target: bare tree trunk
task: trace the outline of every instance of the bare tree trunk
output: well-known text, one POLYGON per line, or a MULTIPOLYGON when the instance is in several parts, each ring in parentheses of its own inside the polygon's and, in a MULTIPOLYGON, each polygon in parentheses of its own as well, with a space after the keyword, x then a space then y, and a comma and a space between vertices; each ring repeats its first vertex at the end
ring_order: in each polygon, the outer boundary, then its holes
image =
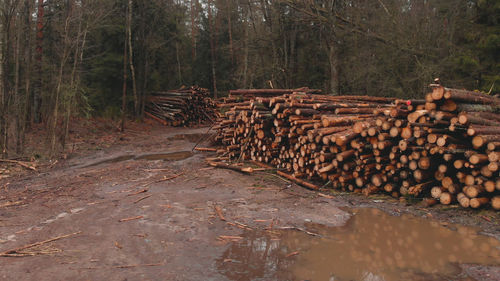
POLYGON ((135 75, 135 71, 133 61, 133 54, 131 30, 132 18, 132 0, 128 0, 128 20, 127 29, 128 35, 129 63, 130 67, 132 82, 133 89, 134 107, 134 108, 136 116, 139 112, 139 100, 137 95, 137 91, 135 75))
MULTIPOLYGON (((19 89, 20 55, 20 39, 22 32, 22 25, 20 19, 17 23, 16 41, 15 45, 14 54, 15 58, 14 79, 14 94, 15 116, 15 120, 16 142, 16 154, 21 152, 22 129, 21 127, 23 123, 22 116, 23 118, 22 109, 23 108, 19 89)), ((20 18, 20 16, 15 18, 20 18)))
POLYGON ((212 0, 208 0, 208 17, 209 33, 210 39, 211 59, 211 64, 212 78, 213 86, 214 98, 217 98, 218 94, 217 92, 216 73, 216 68, 215 63, 216 65, 215 56, 214 35, 213 29, 212 16, 212 0))
POLYGON ((195 29, 196 31, 195 22, 195 8, 194 1, 196 0, 191 0, 190 3, 191 24, 191 32, 192 50, 192 61, 194 62, 196 59, 196 36, 195 29))
POLYGON ((1 95, 0 129, 2 152, 3 157, 7 157, 8 149, 9 116, 10 104, 13 90, 11 87, 9 77, 9 70, 11 54, 11 35, 13 22, 12 20, 16 12, 17 1, 9 1, 9 3, 3 3, 2 12, 0 20, 0 40, 3 43, 0 43, 1 53, 1 60, 0 58, 1 70, 0 83, 2 84, 0 93, 1 95))
POLYGON ((179 85, 181 85, 183 84, 182 79, 182 75, 180 59, 179 52, 178 42, 175 43, 176 51, 176 56, 178 72, 179 85))
POLYGON ((243 88, 247 88, 248 78, 248 70, 249 50, 249 29, 248 24, 247 15, 245 15, 245 19, 244 23, 245 27, 245 31, 244 44, 245 44, 244 49, 244 59, 243 78, 243 88))
POLYGON ((44 36, 43 31, 44 9, 43 0, 38 0, 37 17, 37 32, 36 39, 37 37, 36 50, 36 62, 35 67, 37 75, 35 82, 34 89, 33 104, 32 121, 36 123, 41 123, 41 118, 42 86, 42 68, 43 46, 43 38, 44 36))
POLYGON ((80 9, 78 17, 78 26, 76 42, 73 57, 73 64, 70 79, 70 96, 66 103, 66 107, 65 120, 64 122, 65 126, 64 133, 61 142, 62 147, 64 149, 66 141, 68 137, 73 105, 75 100, 75 97, 79 87, 79 77, 77 77, 77 68, 83 57, 84 47, 87 31, 88 25, 82 32, 82 12, 80 9), (82 35, 84 37, 81 41, 82 35))
MULTIPOLYGON (((128 32, 128 28, 125 31, 124 49, 123 58, 123 76, 122 97, 122 105, 121 120, 121 124, 120 129, 123 133, 125 129, 126 109, 126 105, 127 83, 127 50, 128 32)), ((126 17, 127 25, 128 26, 128 17, 126 17)))
POLYGON ((24 21, 24 33, 25 37, 24 52, 24 89, 25 93, 24 104, 24 114, 21 136, 21 143, 24 144, 25 140, 25 134, 26 128, 30 127, 31 122, 32 114, 33 97, 31 91, 31 74, 32 54, 31 50, 32 38, 32 31, 31 27, 32 23, 32 2, 34 5, 34 0, 25 0, 24 21))
POLYGON ((66 64, 70 51, 70 41, 69 34, 70 24, 70 20, 72 12, 72 6, 67 8, 68 10, 65 22, 64 30, 63 45, 63 51, 59 65, 58 76, 55 93, 53 114, 51 126, 50 131, 51 136, 50 147, 50 152, 52 158, 55 155, 56 151, 57 125, 59 118, 59 107, 64 71, 64 67, 66 64))
POLYGON ((227 8, 228 24, 229 42, 230 54, 231 60, 231 62, 234 66, 234 57, 233 44, 232 33, 231 14, 231 0, 227 0, 227 8))
POLYGON ((289 62, 289 66, 287 70, 287 73, 288 87, 292 88, 296 86, 298 86, 293 83, 295 76, 297 72, 297 62, 296 64, 297 58, 296 44, 297 40, 297 24, 295 24, 294 23, 289 45, 290 49, 289 62))
POLYGON ((145 50, 144 58, 145 56, 144 69, 144 78, 143 83, 144 93, 142 97, 142 103, 141 111, 143 114, 145 107, 147 94, 145 92, 148 86, 147 81, 148 83, 148 71, 149 67, 148 52, 147 47, 145 50))
POLYGON ((6 28, 6 24, 4 21, 5 16, 1 14, 0 23, 0 102, 1 100, 0 108, 1 112, 0 113, 0 137, 2 141, 0 141, 2 148, 2 155, 4 158, 6 153, 3 139, 5 127, 6 124, 5 119, 7 115, 5 104, 6 100, 6 87, 4 78, 6 69, 4 69, 5 58, 6 56, 5 49, 5 45, 8 45, 6 34, 7 33, 6 28))
POLYGON ((328 47, 328 53, 330 68, 330 91, 332 95, 339 95, 339 78, 338 67, 339 59, 336 47, 336 43, 335 42, 331 42, 328 47))

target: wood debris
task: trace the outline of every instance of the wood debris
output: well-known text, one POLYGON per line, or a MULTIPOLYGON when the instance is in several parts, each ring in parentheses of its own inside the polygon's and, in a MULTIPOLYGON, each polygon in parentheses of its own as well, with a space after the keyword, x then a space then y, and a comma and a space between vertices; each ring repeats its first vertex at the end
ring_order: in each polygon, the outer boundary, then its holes
POLYGON ((59 240, 77 235, 81 233, 81 231, 80 231, 72 233, 59 236, 58 236, 45 240, 29 244, 16 248, 9 250, 1 252, 0 253, 0 257, 16 257, 31 256, 41 254, 51 253, 54 251, 43 252, 45 251, 36 251, 26 252, 26 250, 37 247, 59 240))
POLYGON ((135 220, 144 218, 144 216, 140 215, 141 216, 137 216, 126 218, 120 219, 119 222, 125 222, 135 220))
POLYGON ((195 86, 188 88, 184 88, 162 92, 153 92, 148 98, 145 110, 146 116, 159 122, 164 125, 181 126, 188 126, 210 122, 213 123, 217 117, 215 102, 210 97, 210 92, 206 89, 195 86))
MULTIPOLYGON (((277 174, 310 189, 320 189, 313 182, 322 182, 335 189, 371 195, 377 193, 385 193, 395 197, 433 198, 438 202, 445 205, 457 203, 464 207, 478 208, 488 206, 500 211, 500 99, 486 94, 458 89, 446 88, 440 85, 432 85, 425 99, 403 100, 395 98, 367 96, 329 96, 312 93, 306 88, 293 90, 266 89, 256 90, 237 90, 230 93, 242 95, 240 99, 230 97, 225 100, 227 109, 215 128, 217 132, 216 140, 223 145, 218 154, 238 162, 240 159, 260 162, 277 169, 277 174)), ((216 167, 232 167, 235 171, 242 168, 230 163, 221 163, 216 167)))

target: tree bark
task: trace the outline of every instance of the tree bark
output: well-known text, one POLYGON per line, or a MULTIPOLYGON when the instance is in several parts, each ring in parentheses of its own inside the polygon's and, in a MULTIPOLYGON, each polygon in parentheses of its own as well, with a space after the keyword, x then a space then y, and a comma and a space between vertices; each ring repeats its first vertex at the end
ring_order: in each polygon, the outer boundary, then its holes
POLYGON ((218 94, 217 90, 216 67, 215 50, 214 37, 214 33, 212 19, 212 0, 208 0, 208 18, 209 32, 210 42, 211 62, 212 82, 213 86, 213 90, 214 98, 217 99, 218 94))
POLYGON ((336 46, 337 46, 333 39, 330 43, 328 47, 328 53, 330 68, 330 90, 332 95, 339 95, 339 74, 338 69, 339 59, 336 46))
POLYGON ((35 66, 36 72, 36 76, 34 88, 32 120, 32 122, 37 123, 41 123, 41 113, 42 91, 42 85, 43 87, 42 78, 42 68, 43 46, 43 41, 44 35, 43 31, 44 9, 43 0, 38 0, 37 14, 37 18, 36 51, 36 62, 35 66))
POLYGON ((232 33, 231 14, 231 0, 227 0, 226 5, 227 3, 227 11, 228 25, 229 43, 230 55, 231 59, 231 63, 234 64, 234 55, 233 44, 232 33))
POLYGON ((32 23, 32 4, 33 0, 25 0, 24 21, 24 33, 25 37, 24 50, 24 91, 25 95, 24 100, 24 117, 23 119, 24 123, 22 127, 21 137, 21 141, 24 145, 25 130, 30 126, 32 118, 32 108, 33 102, 32 100, 33 96, 31 92, 32 60, 31 55, 32 57, 31 43, 32 45, 32 31, 31 27, 32 23))
POLYGON ((57 126, 59 118, 59 106, 63 81, 64 70, 64 66, 65 66, 70 53, 70 40, 69 35, 70 23, 72 12, 73 5, 69 4, 68 10, 65 21, 63 41, 63 53, 62 53, 59 65, 58 76, 54 100, 54 105, 52 121, 50 131, 51 136, 50 147, 50 154, 52 158, 55 155, 56 151, 57 129, 57 126))
POLYGON ((196 35, 195 30, 196 32, 195 21, 195 6, 194 1, 196 0, 191 0, 190 2, 190 6, 191 26, 191 41, 192 47, 191 45, 192 51, 192 61, 194 62, 196 59, 196 35))
POLYGON ((137 95, 137 91, 135 75, 135 71, 133 61, 133 57, 132 38, 131 34, 132 14, 132 0, 128 0, 128 17, 127 28, 128 36, 129 62, 131 74, 132 82, 132 86, 134 102, 134 106, 135 114, 138 115, 139 111, 139 100, 137 95))
POLYGON ((181 64, 179 52, 178 42, 175 43, 176 51, 176 55, 177 65, 178 75, 179 85, 183 85, 182 78, 181 64))
POLYGON ((245 14, 244 27, 245 31, 244 40, 244 53, 243 80, 243 88, 247 88, 248 80, 248 70, 249 50, 249 30, 247 17, 248 17, 246 12, 245 14))
MULTIPOLYGON (((121 132, 124 132, 125 128, 126 110, 126 104, 127 82, 127 42, 129 37, 128 36, 128 28, 126 28, 125 31, 123 61, 123 74, 122 95, 122 106, 121 119, 121 123, 120 128, 121 132)), ((127 23, 126 24, 128 27, 128 15, 126 18, 127 23)), ((126 11, 126 14, 128 14, 128 11, 126 11)))
POLYGON ((20 70, 20 39, 22 32, 21 18, 19 15, 19 21, 17 21, 17 25, 16 40, 14 52, 15 65, 14 70, 14 93, 15 119, 16 143, 16 153, 21 153, 22 129, 23 119, 22 108, 23 110, 22 102, 19 90, 20 70))

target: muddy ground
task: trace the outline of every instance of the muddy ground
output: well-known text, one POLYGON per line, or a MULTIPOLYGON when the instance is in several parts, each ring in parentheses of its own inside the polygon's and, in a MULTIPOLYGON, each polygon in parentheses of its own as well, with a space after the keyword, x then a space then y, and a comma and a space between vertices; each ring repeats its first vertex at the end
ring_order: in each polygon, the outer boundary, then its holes
MULTIPOLYGON (((121 138, 113 145, 74 154, 45 170, 2 180, 0 184, 0 249, 8 257, 0 257, 0 280, 269 280, 308 279, 287 270, 302 255, 299 251, 280 254, 278 266, 265 264, 234 267, 239 261, 230 254, 257 232, 270 241, 278 241, 293 232, 312 239, 325 229, 343 226, 349 221, 354 207, 378 208, 393 215, 411 214, 429 221, 437 220, 445 227, 457 228, 454 224, 465 225, 491 237, 500 238, 500 214, 487 210, 473 212, 453 207, 439 207, 426 208, 414 202, 402 202, 385 196, 365 197, 353 194, 335 193, 325 190, 320 195, 292 184, 270 172, 257 172, 252 175, 243 175, 233 171, 208 167, 203 160, 211 154, 197 152, 191 154, 192 146, 207 129, 157 128, 149 132, 121 138), (9 256, 5 251, 68 234, 69 236, 37 246, 10 253, 19 257, 9 256)), ((500 267, 459 263, 459 270, 451 274, 416 274, 404 275, 407 280, 500 280, 500 267)), ((490 260, 493 265, 500 265, 500 261, 494 255, 490 260)), ((267 259, 262 255, 255 263, 267 259)), ((374 278, 364 280, 384 280, 374 278)))

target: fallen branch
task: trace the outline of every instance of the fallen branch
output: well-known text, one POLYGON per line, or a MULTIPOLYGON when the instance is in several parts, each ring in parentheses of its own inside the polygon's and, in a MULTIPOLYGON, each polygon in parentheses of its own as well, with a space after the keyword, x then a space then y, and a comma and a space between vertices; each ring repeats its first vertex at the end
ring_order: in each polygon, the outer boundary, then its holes
POLYGON ((319 190, 319 187, 313 184, 297 178, 292 175, 279 171, 277 171, 277 174, 286 178, 298 184, 310 189, 315 190, 319 190))
POLYGON ((215 152, 218 150, 215 148, 211 148, 199 147, 195 147, 194 150, 205 152, 215 152))
POLYGON ((142 197, 138 199, 133 202, 135 204, 139 202, 152 196, 153 195, 149 195, 142 197))
POLYGON ((119 222, 125 222, 133 220, 135 220, 143 218, 142 214, 141 216, 132 217, 121 219, 120 218, 119 222))
POLYGON ((127 196, 131 196, 143 193, 148 192, 148 191, 147 187, 146 189, 143 189, 127 195, 127 196))
POLYGON ((0 162, 2 162, 16 164, 25 168, 28 169, 36 171, 36 168, 33 166, 31 166, 25 162, 16 160, 6 159, 0 159, 0 162))
POLYGON ((334 196, 333 196, 321 193, 316 193, 321 197, 323 197, 329 199, 333 199, 336 197, 334 196))
POLYGON ((285 258, 288 258, 299 254, 299 252, 297 251, 293 252, 292 252, 286 255, 285 258))
POLYGON ((250 167, 241 167, 220 162, 208 162, 208 164, 214 167, 223 168, 241 172, 246 173, 253 173, 254 169, 250 167))
POLYGON ((218 205, 214 206, 214 209, 216 213, 222 221, 226 221, 226 220, 222 213, 222 208, 221 210, 220 206, 216 206, 218 205))
POLYGON ((276 229, 283 230, 296 230, 301 231, 307 234, 312 236, 316 236, 321 237, 321 235, 319 235, 319 234, 308 231, 305 229, 298 227, 290 226, 292 227, 281 227, 276 229))
POLYGON ((0 208, 4 207, 8 207, 13 206, 22 205, 23 201, 16 201, 14 202, 8 202, 0 205, 0 208))
POLYGON ((221 240, 239 240, 244 238, 240 236, 232 236, 224 235, 220 235, 218 238, 221 240))
POLYGON ((13 249, 5 251, 0 253, 0 257, 11 257, 23 255, 22 253, 18 253, 22 250, 23 250, 35 247, 49 243, 58 240, 70 237, 81 233, 81 231, 77 231, 79 232, 76 232, 51 238, 43 241, 37 242, 30 244, 13 249))

